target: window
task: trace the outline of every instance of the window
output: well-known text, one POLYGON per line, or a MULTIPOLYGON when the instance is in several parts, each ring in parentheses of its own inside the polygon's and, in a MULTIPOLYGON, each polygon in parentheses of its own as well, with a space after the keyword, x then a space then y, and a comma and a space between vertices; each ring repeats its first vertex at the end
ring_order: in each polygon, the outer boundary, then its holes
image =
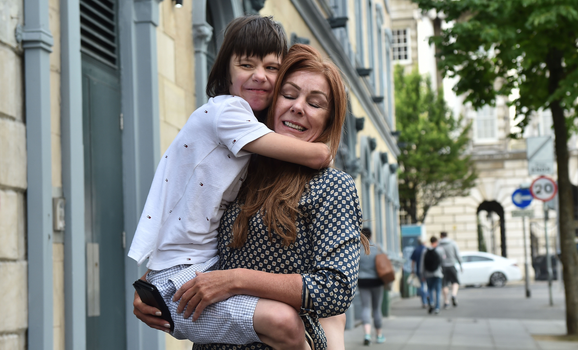
POLYGON ((386 80, 385 87, 386 91, 387 111, 387 117, 389 122, 390 128, 394 128, 393 121, 393 111, 394 101, 392 81, 392 72, 391 47, 391 32, 388 30, 386 30, 385 43, 385 58, 386 56, 385 69, 386 73, 385 76, 386 80))
POLYGON ((381 13, 381 8, 379 5, 377 8, 377 41, 378 63, 378 68, 376 72, 379 78, 379 94, 384 97, 384 100, 380 103, 380 107, 384 113, 386 111, 385 107, 387 103, 387 97, 386 74, 387 76, 384 60, 384 53, 387 54, 384 50, 384 41, 382 25, 383 25, 383 21, 381 13))
POLYGON ((478 256, 471 256, 469 262, 482 262, 493 261, 492 259, 484 257, 478 256))
POLYGON ((81 52, 82 52, 116 69, 118 57, 117 34, 116 1, 105 0, 98 2, 83 0, 80 3, 81 52))
POLYGON ((392 44, 393 60, 398 63, 411 63, 411 59, 410 38, 409 34, 410 32, 409 28, 404 29, 394 29, 392 32, 393 40, 392 44))
POLYGON ((484 142, 485 141, 495 141, 497 137, 496 108, 489 106, 485 106, 477 111, 475 118, 475 140, 484 142))
POLYGON ((370 75, 370 82, 375 90, 375 77, 376 71, 375 73, 376 65, 375 67, 374 48, 374 31, 373 27, 374 14, 373 10, 372 1, 370 0, 367 3, 368 8, 367 11, 367 17, 368 39, 368 48, 369 67, 373 69, 370 75))
POLYGON ((357 58, 359 62, 360 67, 365 67, 364 58, 363 35, 363 30, 362 1, 355 1, 355 10, 356 32, 356 48, 357 58))

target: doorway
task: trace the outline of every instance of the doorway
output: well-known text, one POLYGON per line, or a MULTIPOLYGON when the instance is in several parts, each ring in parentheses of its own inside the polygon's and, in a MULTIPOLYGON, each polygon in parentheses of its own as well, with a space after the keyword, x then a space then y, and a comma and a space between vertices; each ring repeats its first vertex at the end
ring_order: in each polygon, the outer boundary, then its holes
POLYGON ((507 257, 506 233, 505 226, 505 219, 504 210, 500 203, 496 201, 484 201, 479 206, 477 210, 478 222, 479 247, 477 248, 481 251, 486 251, 490 253, 507 257), (487 215, 483 215, 482 211, 487 215), (501 254, 497 254, 499 250, 501 254), (499 231, 499 238, 497 237, 499 231))
POLYGON ((126 350, 126 328, 124 262, 124 216, 123 205, 121 92, 119 73, 118 47, 117 2, 113 0, 92 1, 80 0, 82 87, 83 109, 83 148, 84 155, 86 270, 86 350, 126 350))
POLYGON ((87 55, 82 54, 83 114, 84 166, 85 178, 85 216, 87 284, 87 350, 126 349, 125 325, 123 215, 122 158, 120 119, 120 86, 117 71, 87 55))

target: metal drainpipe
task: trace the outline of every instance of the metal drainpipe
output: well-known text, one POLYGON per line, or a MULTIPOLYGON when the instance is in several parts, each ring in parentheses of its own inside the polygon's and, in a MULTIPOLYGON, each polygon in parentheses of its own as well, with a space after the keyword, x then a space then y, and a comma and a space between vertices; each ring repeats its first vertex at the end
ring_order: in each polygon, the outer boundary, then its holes
POLYGON ((30 0, 24 2, 24 16, 25 24, 22 34, 22 46, 24 50, 25 112, 26 120, 27 156, 27 229, 28 281, 28 349, 53 349, 53 306, 52 215, 51 139, 50 96, 50 66, 49 57, 53 43, 53 38, 49 30, 48 0, 30 0))

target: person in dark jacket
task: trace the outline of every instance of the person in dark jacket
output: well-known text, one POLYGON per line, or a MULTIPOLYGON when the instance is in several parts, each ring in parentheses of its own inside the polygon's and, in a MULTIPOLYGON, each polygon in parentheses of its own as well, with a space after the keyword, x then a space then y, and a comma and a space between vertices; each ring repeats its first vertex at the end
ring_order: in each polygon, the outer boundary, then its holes
POLYGON ((422 304, 422 308, 426 308, 428 304, 427 299, 426 284, 422 278, 422 270, 420 270, 420 260, 423 252, 426 248, 421 239, 418 237, 418 245, 414 250, 410 258, 411 260, 412 271, 419 279, 421 284, 417 291, 418 294, 421 298, 422 304))
POLYGON ((422 258, 420 260, 420 270, 423 271, 422 280, 425 280, 427 284, 429 304, 428 313, 433 313, 438 314, 439 310, 441 294, 442 278, 443 278, 442 265, 441 263, 445 257, 444 250, 438 246, 438 239, 433 235, 430 240, 431 244, 431 248, 425 249, 422 254, 422 258), (435 253, 435 257, 431 258, 427 253, 430 252, 435 253))
MULTIPOLYGON (((365 332, 364 345, 371 345, 371 319, 373 315, 373 321, 376 332, 376 342, 381 343, 385 342, 385 338, 382 333, 382 321, 381 306, 384 290, 384 286, 376 271, 375 259, 376 255, 382 252, 375 244, 370 243, 370 255, 361 254, 359 270, 359 274, 358 285, 362 303, 362 320, 365 332)), ((370 240, 372 231, 368 228, 364 228, 360 231, 370 240)))

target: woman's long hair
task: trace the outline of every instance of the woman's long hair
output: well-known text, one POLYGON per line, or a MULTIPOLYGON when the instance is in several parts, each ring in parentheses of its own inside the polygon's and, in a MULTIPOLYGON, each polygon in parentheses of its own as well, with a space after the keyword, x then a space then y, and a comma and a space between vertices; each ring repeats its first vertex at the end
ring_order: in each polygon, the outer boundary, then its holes
MULTIPOLYGON (((310 180, 318 171, 307 167, 259 156, 251 163, 246 181, 239 195, 241 206, 241 211, 233 226, 233 239, 230 247, 237 248, 243 247, 247 239, 250 218, 260 210, 269 232, 269 238, 274 233, 280 238, 286 247, 295 241, 297 235, 296 228, 296 221, 299 214, 298 203, 310 180)), ((326 127, 316 142, 323 142, 329 145, 333 157, 335 157, 340 140, 342 127, 345 119, 347 98, 343 81, 339 70, 332 62, 324 60, 316 50, 306 45, 297 44, 292 46, 282 63, 276 84, 272 104, 267 117, 267 125, 273 129, 274 121, 275 105, 279 96, 279 92, 286 77, 296 71, 305 71, 322 74, 326 78, 330 88, 329 115, 326 127)))

